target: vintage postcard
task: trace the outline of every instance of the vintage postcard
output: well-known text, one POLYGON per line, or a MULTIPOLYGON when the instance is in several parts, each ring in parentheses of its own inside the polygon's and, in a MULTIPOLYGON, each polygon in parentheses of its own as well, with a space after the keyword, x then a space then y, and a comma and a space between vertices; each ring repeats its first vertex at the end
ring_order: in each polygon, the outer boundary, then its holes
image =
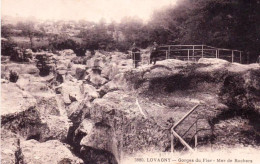
POLYGON ((8 164, 260 164, 260 0, 247 1, 241 0, 1 0, 1 164, 8 164))

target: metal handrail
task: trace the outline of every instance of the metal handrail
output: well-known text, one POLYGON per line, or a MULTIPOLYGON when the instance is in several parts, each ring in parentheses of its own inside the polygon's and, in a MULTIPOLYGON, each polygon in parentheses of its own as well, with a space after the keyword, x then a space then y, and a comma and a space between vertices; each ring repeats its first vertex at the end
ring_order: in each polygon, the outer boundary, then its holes
MULTIPOLYGON (((172 136, 174 136, 179 139, 182 144, 191 151, 193 152, 194 150, 190 147, 188 143, 183 140, 181 136, 179 136, 177 132, 176 133, 174 129, 180 124, 194 111, 200 106, 202 105, 201 103, 196 105, 187 113, 176 123, 171 127, 171 151, 172 153, 174 148, 173 141, 174 137, 172 136)), ((193 123, 192 127, 194 125, 193 123)))
POLYGON ((180 123, 184 121, 184 119, 188 117, 196 108, 197 110, 197 106, 198 107, 202 104, 198 104, 196 105, 187 113, 176 123, 173 125, 172 129, 176 128, 180 123))
POLYGON ((234 49, 230 49, 222 48, 215 47, 202 44, 203 45, 163 45, 159 47, 195 47, 193 48, 198 47, 208 47, 213 49, 224 50, 234 51, 243 52, 243 51, 238 50, 234 49))
MULTIPOLYGON (((159 48, 165 48, 163 49, 159 49, 158 51, 159 53, 157 57, 160 58, 164 56, 165 56, 165 59, 176 58, 190 61, 197 61, 197 58, 218 58, 230 61, 231 62, 237 62, 241 63, 245 60, 244 55, 242 58, 242 51, 229 49, 221 48, 214 47, 206 45, 161 45, 163 46, 159 46, 159 48)), ((141 65, 145 64, 144 63, 144 60, 141 56, 141 65)), ((128 51, 131 56, 133 56, 133 52, 132 51, 128 51)), ((140 54, 144 53, 141 50, 140 54)))
MULTIPOLYGON (((242 63, 242 51, 238 50, 232 49, 219 48, 205 45, 163 45, 159 47, 161 48, 165 48, 157 51, 161 52, 165 52, 166 56, 166 60, 167 59, 171 58, 171 52, 176 54, 177 52, 182 53, 186 51, 187 51, 187 54, 185 55, 190 61, 190 56, 194 56, 195 53, 201 53, 200 57, 202 58, 209 57, 204 55, 210 53, 210 54, 215 56, 215 58, 220 58, 220 52, 224 53, 227 52, 231 54, 224 54, 225 57, 231 58, 231 63, 235 62, 235 60, 237 60, 236 56, 239 55, 239 62, 242 63), (190 53, 191 51, 191 55, 190 53), (240 54, 237 54, 238 53, 240 54)), ((221 58, 223 58, 223 56, 221 53, 221 58)), ((174 55, 175 57, 177 56, 175 55, 174 55)))

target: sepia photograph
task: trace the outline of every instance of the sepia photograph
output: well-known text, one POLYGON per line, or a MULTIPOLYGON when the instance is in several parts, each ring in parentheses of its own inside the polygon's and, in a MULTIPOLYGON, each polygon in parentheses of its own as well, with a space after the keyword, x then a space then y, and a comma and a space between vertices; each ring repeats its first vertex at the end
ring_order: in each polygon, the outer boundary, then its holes
POLYGON ((260 0, 1 0, 1 136, 1 164, 260 164, 260 0))

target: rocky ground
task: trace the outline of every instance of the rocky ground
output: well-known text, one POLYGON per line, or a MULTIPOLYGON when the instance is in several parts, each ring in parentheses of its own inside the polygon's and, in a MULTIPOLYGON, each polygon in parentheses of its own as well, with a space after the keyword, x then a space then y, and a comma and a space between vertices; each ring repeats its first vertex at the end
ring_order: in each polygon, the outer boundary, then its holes
MULTIPOLYGON (((33 54, 35 58, 46 57, 46 62, 40 63, 36 60, 26 63, 14 63, 5 58, 1 66, 1 142, 1 162, 8 164, 17 162, 24 163, 86 163, 93 164, 120 163, 123 158, 140 151, 154 151, 165 152, 170 151, 170 127, 195 105, 200 104, 202 105, 182 123, 175 129, 179 134, 184 136, 184 139, 192 145, 194 141, 195 128, 193 127, 186 133, 190 126, 197 120, 199 148, 210 146, 216 149, 225 145, 259 146, 260 140, 259 134, 260 130, 260 68, 258 64, 243 65, 236 63, 231 63, 218 59, 200 59, 198 63, 191 63, 172 59, 160 61, 155 65, 144 65, 134 69, 128 55, 121 53, 113 53, 96 51, 94 55, 87 52, 85 57, 78 57, 70 50, 64 50, 55 54, 44 52, 33 54), (18 79, 14 77, 14 71, 18 75, 18 79)), ((176 140, 175 150, 182 149, 181 144, 176 140)))

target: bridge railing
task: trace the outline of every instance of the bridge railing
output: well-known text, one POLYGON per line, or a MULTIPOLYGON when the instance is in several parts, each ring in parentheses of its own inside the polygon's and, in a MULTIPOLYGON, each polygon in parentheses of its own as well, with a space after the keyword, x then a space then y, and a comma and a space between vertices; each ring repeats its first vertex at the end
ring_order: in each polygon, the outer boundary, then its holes
POLYGON ((210 46, 204 45, 163 45, 159 47, 160 54, 159 56, 165 59, 176 59, 188 61, 197 61, 201 58, 217 58, 226 60, 230 62, 245 63, 246 58, 244 56, 242 51, 231 49, 218 48, 210 46))
POLYGON ((180 143, 184 146, 183 149, 184 150, 185 148, 192 152, 197 149, 198 143, 198 136, 199 132, 204 131, 213 130, 211 129, 207 129, 199 127, 198 122, 201 120, 207 120, 204 118, 196 118, 193 122, 189 124, 189 126, 185 128, 186 129, 181 128, 182 133, 178 132, 177 131, 177 127, 181 125, 185 120, 187 120, 190 115, 195 112, 195 110, 199 109, 199 107, 206 107, 206 105, 201 103, 196 105, 189 111, 178 121, 172 126, 170 130, 171 132, 171 152, 173 152, 177 143, 176 141, 175 143, 175 139, 179 140, 180 143), (188 134, 193 136, 191 137, 190 137, 189 141, 185 140, 184 137, 188 134), (194 146, 190 143, 194 141, 194 146), (192 133, 193 131, 193 135, 192 133))

